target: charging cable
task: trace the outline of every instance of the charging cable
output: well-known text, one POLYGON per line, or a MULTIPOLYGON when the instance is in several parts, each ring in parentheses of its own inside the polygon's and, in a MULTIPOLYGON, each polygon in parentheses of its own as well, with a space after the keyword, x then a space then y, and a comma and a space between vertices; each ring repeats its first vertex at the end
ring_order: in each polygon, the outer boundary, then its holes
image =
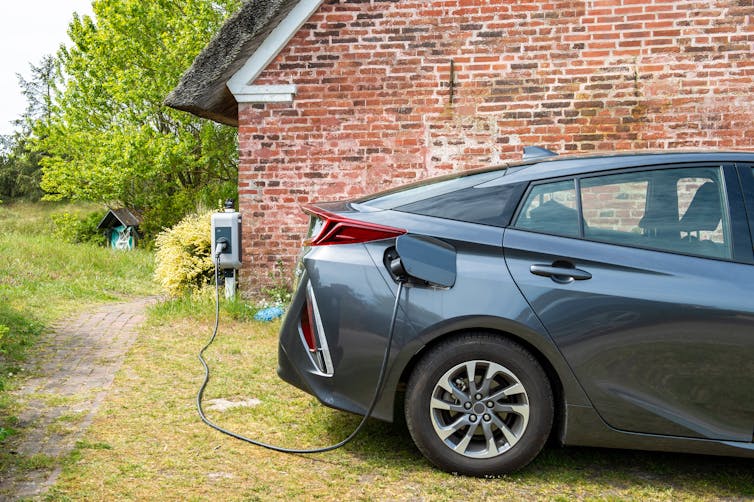
POLYGON ((202 421, 210 427, 229 436, 256 446, 279 452, 293 454, 306 454, 323 453, 337 449, 347 444, 357 436, 371 416, 382 392, 385 381, 386 371, 393 339, 399 304, 405 280, 399 278, 395 302, 393 308, 385 350, 379 373, 374 395, 365 415, 353 432, 340 442, 330 446, 320 448, 304 449, 287 448, 273 445, 249 438, 221 427, 209 420, 203 411, 202 402, 203 395, 210 378, 210 371, 208 365, 203 356, 204 352, 214 341, 218 332, 220 313, 219 275, 219 257, 225 247, 219 243, 215 252, 215 320, 213 333, 207 344, 199 352, 198 357, 204 368, 205 376, 196 398, 197 409, 202 421))

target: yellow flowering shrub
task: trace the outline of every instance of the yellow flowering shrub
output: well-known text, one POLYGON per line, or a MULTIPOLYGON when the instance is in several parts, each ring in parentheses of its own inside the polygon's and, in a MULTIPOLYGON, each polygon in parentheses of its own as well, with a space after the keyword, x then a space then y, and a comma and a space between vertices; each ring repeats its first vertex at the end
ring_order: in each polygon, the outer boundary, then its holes
POLYGON ((173 227, 160 233, 156 240, 156 256, 155 279, 165 290, 170 296, 180 296, 186 294, 192 294, 202 290, 206 286, 213 282, 214 276, 214 266, 211 254, 211 212, 188 215, 173 227))

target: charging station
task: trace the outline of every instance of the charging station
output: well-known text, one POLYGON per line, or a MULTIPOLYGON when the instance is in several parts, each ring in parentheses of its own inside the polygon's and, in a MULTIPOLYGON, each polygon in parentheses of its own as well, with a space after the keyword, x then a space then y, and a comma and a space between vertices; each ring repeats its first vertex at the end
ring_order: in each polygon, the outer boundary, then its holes
POLYGON ((213 258, 219 268, 223 273, 225 285, 225 297, 229 299, 235 297, 237 289, 237 270, 241 268, 242 261, 241 257, 242 249, 241 237, 242 233, 241 214, 234 210, 234 201, 230 199, 225 202, 225 212, 213 213, 211 219, 211 244, 213 252, 213 258))

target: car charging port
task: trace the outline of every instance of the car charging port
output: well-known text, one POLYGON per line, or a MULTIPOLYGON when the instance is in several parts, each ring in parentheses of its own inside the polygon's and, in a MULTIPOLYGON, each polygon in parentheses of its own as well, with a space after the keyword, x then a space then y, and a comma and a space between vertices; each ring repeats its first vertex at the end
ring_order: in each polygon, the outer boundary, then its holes
POLYGON ((408 279, 408 275, 400 257, 395 247, 390 247, 385 252, 383 260, 384 265, 393 280, 397 282, 404 282, 408 279))

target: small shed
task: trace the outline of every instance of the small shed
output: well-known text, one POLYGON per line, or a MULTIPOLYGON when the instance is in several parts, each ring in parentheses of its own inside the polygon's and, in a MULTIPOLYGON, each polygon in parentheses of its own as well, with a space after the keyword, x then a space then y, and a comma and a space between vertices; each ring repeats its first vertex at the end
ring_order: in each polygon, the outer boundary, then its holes
POLYGON ((122 208, 109 210, 98 226, 98 230, 103 231, 107 239, 108 246, 114 249, 126 250, 130 250, 135 248, 138 238, 138 228, 143 221, 139 212, 132 209, 122 208))

